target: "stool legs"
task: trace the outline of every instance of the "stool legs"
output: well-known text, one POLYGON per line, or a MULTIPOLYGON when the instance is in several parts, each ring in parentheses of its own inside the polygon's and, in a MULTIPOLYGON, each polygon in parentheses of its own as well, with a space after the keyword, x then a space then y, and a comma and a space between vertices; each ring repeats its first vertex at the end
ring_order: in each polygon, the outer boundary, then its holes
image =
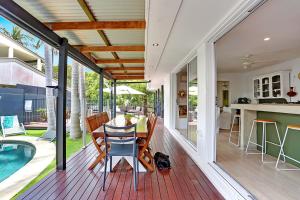
POLYGON ((254 126, 256 122, 254 120, 251 127, 251 129, 250 134, 248 140, 246 149, 246 153, 249 154, 261 154, 259 153, 248 153, 249 145, 251 143, 256 145, 262 147, 262 145, 260 145, 251 141, 251 137, 253 132, 254 126))
POLYGON ((283 160, 285 163, 285 158, 283 149, 281 149, 282 144, 279 133, 277 125, 277 123, 275 123, 275 126, 278 138, 280 147, 280 151, 279 156, 281 152, 283 156, 283 160))
MULTIPOLYGON (((265 162, 264 159, 264 154, 268 153, 267 152, 267 143, 273 144, 273 145, 281 147, 282 145, 278 129, 276 122, 261 122, 262 124, 262 140, 261 145, 251 141, 251 139, 255 123, 258 123, 254 120, 252 124, 251 130, 246 149, 246 153, 249 154, 261 154, 261 161, 264 163, 272 163, 270 162, 265 162), (266 125, 267 123, 274 124, 276 131, 277 136, 278 138, 279 144, 272 142, 267 140, 266 131, 266 125), (250 143, 254 144, 257 146, 261 147, 261 152, 259 153, 253 153, 255 152, 250 153, 248 152, 249 146, 250 143)), ((283 157, 285 157, 283 149, 280 149, 280 151, 279 155, 283 155, 283 157)), ((285 158, 284 159, 285 162, 285 158)))
POLYGON ((276 169, 281 170, 288 170, 292 171, 293 170, 293 171, 300 170, 300 168, 292 169, 293 168, 279 168, 278 166, 281 155, 282 156, 284 157, 284 161, 285 161, 285 157, 286 157, 300 164, 300 161, 299 161, 284 154, 284 150, 283 150, 287 135, 289 129, 287 126, 285 133, 280 149, 280 151, 277 159, 276 166, 275 165, 276 169))
POLYGON ((261 158, 262 162, 264 162, 264 155, 266 152, 266 123, 263 123, 263 130, 262 139, 262 143, 261 158))
POLYGON ((240 146, 239 145, 240 140, 239 142, 240 139, 240 130, 241 126, 240 128, 241 125, 240 120, 240 116, 234 115, 234 116, 231 127, 229 138, 229 143, 230 143, 236 146, 240 146), (238 132, 238 140, 237 144, 236 144, 231 141, 232 133, 234 132, 238 132), (236 118, 238 118, 239 126, 239 131, 233 131, 234 123, 236 118))

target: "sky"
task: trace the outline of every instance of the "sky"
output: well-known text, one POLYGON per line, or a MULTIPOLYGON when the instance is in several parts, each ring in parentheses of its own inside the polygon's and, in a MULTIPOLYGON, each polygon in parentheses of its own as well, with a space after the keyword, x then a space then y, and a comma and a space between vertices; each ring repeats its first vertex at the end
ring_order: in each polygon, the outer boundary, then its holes
MULTIPOLYGON (((15 24, 4 18, 5 17, 0 16, 0 23, 1 27, 5 28, 7 31, 11 32, 15 24)), ((39 49, 37 49, 33 47, 25 47, 36 53, 43 58, 44 58, 44 45, 42 44, 39 49)), ((53 66, 58 65, 58 55, 54 55, 53 58, 53 66)), ((35 36, 22 29, 23 31, 29 35, 34 39, 34 43, 36 43, 39 39, 35 36)), ((72 62, 72 60, 69 56, 68 59, 67 63, 69 66, 72 62)), ((91 71, 90 69, 86 67, 85 70, 86 72, 91 71)))

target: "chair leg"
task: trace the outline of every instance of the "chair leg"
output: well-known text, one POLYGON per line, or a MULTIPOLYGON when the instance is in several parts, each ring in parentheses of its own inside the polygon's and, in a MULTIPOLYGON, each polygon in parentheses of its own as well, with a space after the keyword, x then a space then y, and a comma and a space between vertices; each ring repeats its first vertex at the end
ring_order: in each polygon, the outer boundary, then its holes
POLYGON ((107 167, 107 154, 105 157, 104 173, 103 186, 103 192, 105 189, 106 175, 107 167))
MULTIPOLYGON (((281 154, 283 151, 283 149, 285 142, 289 127, 288 129, 287 127, 285 133, 282 144, 281 145, 279 154, 277 159, 276 166, 275 165, 276 169, 280 169, 278 167, 278 165, 280 158, 281 154)), ((285 158, 285 155, 284 156, 285 158)))
POLYGON ((138 182, 139 178, 138 179, 139 175, 139 164, 138 157, 135 157, 136 161, 137 168, 136 166, 137 169, 136 174, 137 178, 136 176, 136 182, 137 186, 136 187, 138 186, 138 182))
POLYGON ((246 149, 246 153, 248 153, 248 150, 251 139, 252 134, 254 127, 255 121, 253 121, 250 133, 247 145, 246 149))
POLYGON ((136 174, 136 160, 134 156, 133 159, 133 172, 134 184, 134 188, 135 192, 137 188, 136 185, 137 187, 136 174))
POLYGON ((110 172, 114 171, 112 169, 112 156, 110 156, 110 172))

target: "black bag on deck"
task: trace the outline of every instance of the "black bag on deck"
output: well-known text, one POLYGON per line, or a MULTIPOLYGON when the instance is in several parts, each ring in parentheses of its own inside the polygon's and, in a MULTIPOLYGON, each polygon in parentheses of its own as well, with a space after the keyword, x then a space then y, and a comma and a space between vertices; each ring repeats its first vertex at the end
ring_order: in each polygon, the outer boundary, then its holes
POLYGON ((170 163, 169 156, 164 154, 160 152, 156 152, 154 156, 155 163, 157 167, 159 170, 166 169, 170 169, 171 167, 170 163))

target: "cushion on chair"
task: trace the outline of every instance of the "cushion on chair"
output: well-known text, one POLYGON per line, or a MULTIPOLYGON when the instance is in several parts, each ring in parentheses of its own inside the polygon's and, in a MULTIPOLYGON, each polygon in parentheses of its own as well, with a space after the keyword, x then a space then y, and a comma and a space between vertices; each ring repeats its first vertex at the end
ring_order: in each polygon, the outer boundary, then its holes
POLYGON ((14 116, 5 116, 3 120, 3 127, 4 129, 13 128, 14 116))

